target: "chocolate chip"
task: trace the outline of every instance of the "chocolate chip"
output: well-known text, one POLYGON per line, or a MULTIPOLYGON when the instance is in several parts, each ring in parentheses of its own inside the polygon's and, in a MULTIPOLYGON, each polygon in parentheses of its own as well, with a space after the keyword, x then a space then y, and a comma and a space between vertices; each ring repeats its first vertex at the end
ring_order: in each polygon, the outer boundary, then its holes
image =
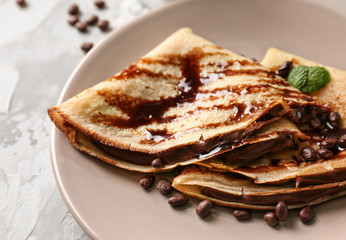
POLYGON ((343 134, 345 135, 341 136, 338 142, 338 145, 343 148, 346 148, 346 134, 343 134))
POLYGON ((310 127, 311 127, 315 129, 320 129, 322 124, 321 123, 320 119, 317 117, 312 118, 309 122, 310 127))
POLYGON ((329 159, 333 157, 333 152, 329 150, 324 148, 319 148, 321 149, 317 149, 316 152, 320 158, 325 159, 329 159))
POLYGON ((98 21, 98 16, 96 15, 91 15, 90 17, 86 19, 86 23, 89 25, 95 25, 98 21))
POLYGON ((212 208, 213 204, 211 200, 207 199, 202 201, 197 205, 196 209, 196 213, 199 217, 204 218, 210 215, 211 213, 212 208))
POLYGON ((152 175, 147 175, 143 177, 139 180, 139 184, 145 189, 149 189, 148 188, 152 187, 155 181, 155 177, 152 175))
POLYGON ((314 215, 312 208, 309 206, 308 206, 304 208, 299 212, 299 216, 301 220, 303 223, 307 223, 313 219, 314 215))
POLYGON ((104 8, 105 6, 105 2, 101 0, 97 0, 99 1, 94 1, 95 6, 96 6, 100 9, 104 8))
POLYGON ((108 30, 109 25, 109 21, 107 20, 102 20, 96 25, 98 26, 100 30, 104 32, 108 30))
POLYGON ((173 196, 168 199, 168 203, 172 206, 176 207, 185 205, 189 200, 190 199, 186 196, 182 194, 177 195, 173 196))
POLYGON ((92 49, 93 45, 94 44, 90 42, 86 42, 81 44, 81 49, 86 53, 92 49))
POLYGON ((171 182, 169 180, 162 178, 161 178, 157 181, 156 185, 156 189, 157 187, 158 191, 164 195, 168 195, 169 194, 173 191, 173 187, 171 186, 171 182))
POLYGON ((283 63, 280 67, 275 73, 283 78, 287 78, 289 74, 290 70, 291 71, 293 64, 291 61, 287 61, 283 63))
POLYGON ((68 22, 69 24, 73 26, 74 25, 79 21, 79 16, 77 15, 73 15, 69 17, 68 22))
POLYGON ((322 140, 320 143, 320 145, 321 147, 330 149, 334 147, 338 143, 338 139, 334 138, 329 138, 322 140))
POLYGON ((329 117, 329 121, 330 123, 333 127, 338 128, 340 127, 340 123, 341 117, 339 113, 334 111, 335 112, 330 112, 329 117))
POLYGON ((268 212, 264 214, 263 218, 268 225, 272 227, 276 227, 274 226, 278 225, 278 220, 274 212, 268 212))
POLYGON ((75 25, 76 28, 81 32, 86 32, 88 25, 86 22, 77 22, 75 25))
POLYGON ((21 7, 26 7, 27 5, 26 1, 24 0, 16 0, 17 5, 21 7))
POLYGON ((277 219, 281 222, 285 222, 287 220, 288 216, 288 209, 286 204, 284 203, 286 202, 281 201, 276 205, 275 212, 277 219))
POLYGON ((79 8, 77 4, 73 4, 69 7, 68 12, 70 15, 75 15, 79 14, 79 8))
POLYGON ((304 147, 303 149, 302 147, 301 154, 305 161, 310 161, 308 162, 316 161, 317 159, 317 155, 314 149, 310 147, 304 147))
POLYGON ((151 165, 153 166, 151 167, 157 168, 161 167, 163 164, 162 160, 159 158, 152 160, 151 165))
POLYGON ((233 215, 236 219, 241 220, 246 220, 250 219, 251 215, 252 214, 248 211, 244 210, 235 210, 233 213, 233 215))

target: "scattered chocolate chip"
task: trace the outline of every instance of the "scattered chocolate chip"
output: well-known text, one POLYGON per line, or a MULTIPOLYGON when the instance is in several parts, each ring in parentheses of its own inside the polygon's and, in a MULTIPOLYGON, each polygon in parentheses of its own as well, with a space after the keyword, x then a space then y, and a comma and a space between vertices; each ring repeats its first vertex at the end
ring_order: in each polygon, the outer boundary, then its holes
POLYGON ((339 128, 340 127, 340 123, 341 117, 339 113, 334 111, 335 112, 330 112, 329 117, 329 121, 331 125, 335 128, 339 128))
POLYGON ((307 223, 313 219, 314 215, 312 208, 309 206, 308 206, 304 208, 299 212, 299 216, 301 220, 303 223, 307 223))
POLYGON ((69 17, 68 22, 70 25, 74 26, 79 20, 79 16, 77 15, 73 15, 69 17))
POLYGON ((185 205, 189 200, 190 199, 186 196, 182 194, 177 195, 173 196, 168 199, 168 203, 172 206, 176 207, 185 205))
POLYGON ((163 164, 162 160, 159 158, 155 159, 151 162, 152 167, 157 168, 161 167, 163 164))
POLYGON ((272 227, 276 227, 274 226, 278 225, 278 220, 274 212, 268 212, 264 214, 263 218, 268 225, 272 227))
POLYGON ((101 0, 96 0, 98 1, 94 1, 95 6, 96 6, 100 9, 101 9, 105 7, 105 2, 101 0))
POLYGON ((283 63, 280 67, 275 73, 283 78, 287 78, 288 76, 290 71, 291 71, 293 64, 293 62, 289 61, 287 61, 283 63))
POLYGON ((346 134, 343 135, 343 137, 342 135, 338 141, 338 145, 343 148, 346 148, 346 134))
POLYGON ((277 219, 281 222, 285 222, 287 220, 288 216, 288 209, 286 204, 284 203, 286 202, 281 201, 276 205, 275 212, 277 219))
POLYGON ((333 152, 329 150, 324 148, 319 148, 321 149, 317 149, 316 152, 320 158, 325 159, 329 159, 333 157, 333 152))
POLYGON ((322 124, 321 123, 320 119, 317 117, 312 118, 309 122, 310 127, 311 127, 315 129, 320 129, 322 124))
POLYGON ((173 191, 173 187, 171 186, 171 182, 169 180, 162 178, 161 178, 157 181, 156 185, 156 189, 157 187, 158 191, 164 195, 168 195, 169 194, 173 191))
POLYGON ((204 218, 210 215, 211 213, 212 208, 213 204, 211 200, 207 199, 208 200, 204 200, 199 203, 196 208, 196 213, 199 217, 204 218))
POLYGON ((145 189, 149 189, 148 188, 152 187, 155 181, 155 177, 152 175, 147 175, 143 177, 139 180, 139 184, 145 189))
POLYGON ((332 148, 338 143, 338 139, 334 138, 327 138, 323 140, 320 143, 320 147, 331 149, 332 148))
POLYGON ((98 16, 96 15, 91 15, 90 17, 86 19, 86 23, 89 25, 95 25, 98 21, 98 16))
POLYGON ((17 5, 21 7, 26 7, 27 5, 26 1, 24 0, 16 0, 17 5))
POLYGON ((81 32, 86 32, 88 25, 86 22, 77 22, 75 25, 76 28, 81 32))
POLYGON ((308 162, 316 161, 317 159, 317 155, 314 149, 310 147, 305 147, 301 149, 301 154, 305 161, 310 161, 308 162))
POLYGON ((79 13, 79 8, 77 4, 73 4, 69 7, 68 12, 70 15, 78 15, 79 13))
POLYGON ((97 25, 102 32, 103 30, 103 32, 108 30, 109 25, 109 21, 107 20, 103 20, 99 21, 97 25))
POLYGON ((244 210, 235 210, 233 213, 233 215, 236 219, 241 220, 246 220, 250 219, 251 215, 252 214, 248 211, 244 210))

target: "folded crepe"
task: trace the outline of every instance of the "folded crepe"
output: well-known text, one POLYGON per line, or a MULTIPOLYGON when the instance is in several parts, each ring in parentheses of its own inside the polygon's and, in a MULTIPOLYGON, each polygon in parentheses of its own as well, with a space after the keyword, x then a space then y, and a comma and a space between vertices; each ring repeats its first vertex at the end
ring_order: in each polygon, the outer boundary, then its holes
MULTIPOLYGON (((259 184, 272 183, 280 183, 292 180, 296 181, 297 186, 302 183, 316 184, 333 182, 346 180, 346 149, 339 147, 333 147, 334 156, 330 159, 326 160, 320 159, 315 162, 307 162, 302 160, 300 152, 303 147, 311 147, 315 149, 319 148, 319 143, 315 141, 296 142, 295 148, 285 148, 284 150, 268 153, 250 162, 231 161, 225 161, 224 157, 214 158, 201 163, 204 166, 219 171, 227 171, 240 174, 253 179, 255 183, 259 184)), ((342 126, 345 126, 346 116, 345 98, 346 82, 346 72, 330 67, 325 66, 280 50, 274 48, 270 48, 263 60, 262 64, 275 72, 285 61, 293 61, 294 67, 299 65, 316 66, 321 66, 326 68, 329 72, 331 76, 331 81, 325 87, 318 91, 311 93, 314 98, 318 97, 320 102, 332 110, 340 113, 342 126)), ((302 126, 311 137, 334 138, 338 138, 346 133, 345 128, 328 129, 320 130, 311 130, 306 126, 302 126)))
POLYGON ((251 180, 242 178, 238 175, 227 173, 222 173, 211 171, 205 168, 191 165, 186 167, 173 181, 173 187, 179 191, 190 196, 200 199, 209 199, 218 204, 235 208, 240 208, 262 210, 273 210, 279 201, 284 201, 289 209, 299 208, 308 205, 312 205, 320 203, 346 194, 346 181, 337 182, 315 185, 306 185, 296 188, 294 183, 285 183, 277 185, 263 185, 254 184, 251 180))
POLYGON ((191 29, 183 28, 170 36, 150 52, 124 70, 112 77, 82 92, 76 96, 48 110, 49 115, 57 127, 62 130, 74 147, 111 164, 130 170, 144 172, 157 172, 171 169, 179 165, 185 165, 204 160, 249 143, 257 130, 284 117, 303 124, 317 114, 322 114, 330 111, 316 100, 290 86, 286 81, 258 63, 220 47, 194 34, 191 29), (297 118, 297 112, 304 116, 303 118, 297 118))

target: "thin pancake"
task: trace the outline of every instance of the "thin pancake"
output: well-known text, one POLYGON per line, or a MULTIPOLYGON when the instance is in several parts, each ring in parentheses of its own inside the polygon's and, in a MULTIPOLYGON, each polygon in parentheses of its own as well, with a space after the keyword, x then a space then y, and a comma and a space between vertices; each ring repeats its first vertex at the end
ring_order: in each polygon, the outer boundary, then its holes
MULTIPOLYGON (((254 179, 255 183, 278 183, 288 181, 292 179, 297 179, 297 184, 304 182, 314 183, 338 181, 346 179, 346 165, 346 150, 342 150, 335 155, 332 159, 308 163, 309 162, 299 161, 299 152, 302 147, 310 146, 315 149, 319 148, 319 144, 312 142, 299 143, 299 147, 294 150, 290 149, 269 154, 246 164, 238 163, 228 164, 219 159, 214 159, 201 163, 205 166, 216 168, 220 171, 228 171, 241 174, 254 179)), ((330 72, 331 78, 331 82, 324 88, 316 92, 311 93, 311 96, 318 97, 325 104, 331 107, 334 111, 338 111, 341 116, 341 121, 345 128, 346 116, 345 99, 346 81, 346 72, 330 67, 325 66, 280 50, 274 48, 270 48, 263 59, 262 64, 274 71, 278 69, 285 61, 292 61, 296 67, 297 65, 320 66, 324 67, 330 72)), ((342 135, 346 133, 345 129, 335 129, 331 135, 342 135)), ((326 138, 336 136, 328 136, 327 133, 326 138)))
POLYGON ((161 171, 169 169, 178 164, 205 159, 205 156, 211 157, 233 147, 263 126, 280 118, 284 115, 291 116, 293 112, 290 106, 296 108, 308 105, 320 112, 329 111, 314 100, 293 88, 282 79, 256 62, 224 49, 194 34, 190 29, 185 28, 174 33, 149 53, 123 71, 113 77, 90 88, 63 103, 49 109, 48 112, 53 122, 64 132, 75 147, 112 164, 134 171, 161 171), (164 164, 160 167, 154 168, 150 165, 157 158, 164 164))
POLYGON ((346 194, 346 181, 337 182, 317 185, 303 186, 297 189, 294 183, 288 183, 277 185, 257 185, 247 179, 240 178, 235 175, 219 173, 207 170, 207 169, 194 166, 187 166, 173 181, 173 187, 184 194, 200 199, 209 199, 217 204, 237 208, 264 210, 273 210, 279 201, 284 201, 287 205, 289 209, 299 208, 308 205, 314 205, 346 194))

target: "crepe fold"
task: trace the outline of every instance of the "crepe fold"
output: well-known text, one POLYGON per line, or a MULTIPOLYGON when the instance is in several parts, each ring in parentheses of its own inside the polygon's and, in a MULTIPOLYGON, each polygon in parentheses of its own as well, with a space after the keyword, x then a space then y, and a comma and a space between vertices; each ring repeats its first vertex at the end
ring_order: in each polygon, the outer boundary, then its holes
POLYGON ((290 86, 286 81, 258 63, 254 61, 224 49, 196 35, 188 28, 183 28, 174 33, 147 54, 124 70, 112 77, 49 109, 48 114, 57 127, 62 130, 74 147, 111 164, 130 170, 144 172, 156 172, 168 170, 180 165, 185 165, 204 160, 250 143, 257 130, 284 117, 296 123, 305 123, 318 114, 322 114, 330 111, 316 100, 290 86))
MULTIPOLYGON (((302 148, 309 147, 316 149, 320 148, 319 142, 311 141, 297 142, 294 148, 286 148, 282 150, 268 153, 252 161, 246 162, 234 162, 226 161, 222 156, 199 163, 215 171, 220 171, 236 173, 250 178, 257 184, 280 183, 295 180, 297 186, 302 183, 314 184, 329 183, 346 180, 346 150, 340 147, 335 147, 331 149, 334 153, 334 156, 328 160, 320 159, 314 162, 308 162, 303 160, 300 153, 302 148)), ((330 72, 331 80, 329 84, 325 88, 310 94, 315 97, 319 97, 320 101, 331 109, 340 113, 341 117, 341 125, 345 127, 345 106, 346 72, 344 71, 322 65, 289 53, 271 47, 261 63, 273 71, 276 71, 281 65, 287 61, 292 61, 294 65, 321 66, 326 68, 330 72)), ((346 133, 345 128, 328 129, 320 130, 312 130, 306 126, 301 126, 310 137, 333 138, 338 138, 346 133)))
POLYGON ((346 194, 346 181, 342 181, 330 183, 314 185, 303 185, 296 189, 295 183, 285 183, 277 185, 262 185, 254 184, 251 180, 243 178, 238 175, 227 173, 220 173, 208 170, 208 169, 191 165, 186 167, 179 176, 173 180, 173 187, 179 191, 192 197, 200 199, 209 199, 220 205, 236 208, 240 208, 262 210, 273 210, 279 201, 284 201, 289 209, 299 208, 308 205, 314 205, 346 194))

